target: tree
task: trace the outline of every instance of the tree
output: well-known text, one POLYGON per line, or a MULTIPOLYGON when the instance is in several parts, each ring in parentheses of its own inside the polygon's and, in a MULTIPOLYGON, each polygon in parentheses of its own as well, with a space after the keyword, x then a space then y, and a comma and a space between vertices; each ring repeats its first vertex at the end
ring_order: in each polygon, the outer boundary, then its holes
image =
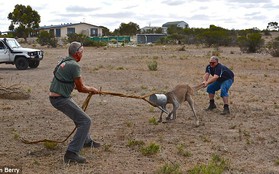
POLYGON ((210 28, 208 29, 206 29, 200 34, 198 36, 203 42, 205 44, 210 47, 211 46, 215 45, 216 46, 228 46, 231 42, 230 34, 229 31, 223 28, 215 26, 216 25, 210 25, 210 28))
POLYGON ((267 28, 269 30, 278 30, 279 28, 278 23, 276 22, 269 22, 267 28))
POLYGON ((163 31, 162 27, 156 27, 152 28, 142 31, 142 34, 151 34, 155 33, 159 34, 163 33, 163 31))
POLYGON ((138 24, 131 22, 127 23, 129 24, 123 23, 122 22, 119 28, 119 30, 118 30, 120 35, 128 35, 130 36, 135 35, 140 32, 140 29, 138 24))
POLYGON ((102 28, 102 34, 103 36, 107 36, 112 35, 112 34, 108 28, 103 26, 99 26, 102 28))
POLYGON ((176 34, 183 34, 183 28, 175 26, 176 25, 172 25, 168 27, 167 32, 169 35, 176 34))
POLYGON ((25 40, 26 41, 29 34, 36 29, 40 28, 39 27, 40 20, 40 16, 37 11, 33 10, 28 4, 28 6, 20 5, 16 4, 18 5, 15 5, 14 11, 8 14, 8 19, 11 20, 12 20, 10 26, 9 25, 9 30, 14 31, 16 36, 24 38, 25 40))

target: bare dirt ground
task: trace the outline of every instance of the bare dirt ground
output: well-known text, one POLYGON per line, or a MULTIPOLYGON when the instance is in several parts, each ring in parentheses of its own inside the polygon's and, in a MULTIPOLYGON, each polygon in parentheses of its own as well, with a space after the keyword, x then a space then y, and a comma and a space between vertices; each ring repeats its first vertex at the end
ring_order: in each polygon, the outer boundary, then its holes
MULTIPOLYGON (((154 108, 143 100, 106 95, 102 96, 97 95, 93 96, 86 111, 92 119, 92 125, 90 131, 94 139, 102 143, 102 147, 98 149, 83 149, 81 153, 90 162, 82 165, 67 165, 63 163, 64 152, 70 139, 65 144, 60 144, 53 150, 48 149, 42 144, 29 145, 21 142, 19 136, 29 140, 51 139, 62 140, 73 130, 74 124, 64 115, 51 106, 48 97, 49 84, 52 78, 52 72, 58 60, 67 54, 67 48, 59 48, 55 49, 43 48, 45 52, 45 57, 38 68, 19 72, 13 65, 0 64, 0 85, 20 84, 25 90, 30 92, 31 97, 27 100, 14 100, 0 99, 0 136, 1 140, 0 153, 0 166, 18 166, 27 174, 43 173, 47 174, 86 173, 102 174, 107 173, 125 174, 136 173, 154 173, 167 164, 178 164, 181 172, 185 173, 198 164, 207 164, 214 153, 229 161, 230 167, 226 173, 239 174, 264 174, 279 173, 279 167, 275 164, 279 159, 279 113, 279 59, 263 54, 241 54, 238 48, 221 48, 220 50, 220 62, 231 68, 235 73, 235 82, 230 91, 230 101, 231 115, 226 117, 219 114, 223 108, 221 99, 218 92, 216 99, 218 110, 211 112, 203 111, 208 105, 208 96, 204 89, 198 91, 194 97, 196 110, 201 119, 201 126, 195 128, 193 114, 188 104, 184 103, 178 111, 177 119, 170 123, 155 125, 149 122, 152 117, 158 119, 160 112, 159 108, 154 108), (142 141, 147 145, 154 143, 160 146, 160 151, 154 155, 146 156, 136 147, 127 146, 132 140, 142 141), (180 154, 178 147, 183 147, 189 155, 185 156, 180 154)), ((191 46, 186 46, 186 51, 177 51, 183 46, 143 46, 139 47, 111 48, 85 48, 84 57, 80 63, 85 83, 107 91, 140 96, 153 93, 162 93, 172 89, 177 84, 186 83, 193 87, 203 81, 202 77, 213 48, 206 48, 191 46), (147 64, 154 59, 158 62, 158 71, 149 71, 147 64)), ((88 94, 81 94, 75 91, 72 97, 81 106, 88 94)))

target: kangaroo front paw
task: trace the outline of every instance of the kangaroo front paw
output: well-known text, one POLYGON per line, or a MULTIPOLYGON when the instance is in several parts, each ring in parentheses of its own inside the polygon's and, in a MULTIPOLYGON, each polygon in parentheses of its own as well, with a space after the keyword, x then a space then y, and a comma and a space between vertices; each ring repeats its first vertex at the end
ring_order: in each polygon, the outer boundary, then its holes
POLYGON ((166 119, 167 120, 172 120, 171 116, 167 116, 166 119))

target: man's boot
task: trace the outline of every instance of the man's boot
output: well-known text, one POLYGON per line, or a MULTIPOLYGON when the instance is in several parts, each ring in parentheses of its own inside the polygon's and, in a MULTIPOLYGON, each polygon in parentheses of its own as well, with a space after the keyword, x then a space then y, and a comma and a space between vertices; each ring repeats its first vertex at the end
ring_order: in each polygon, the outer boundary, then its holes
POLYGON ((210 103, 210 104, 208 108, 204 110, 209 111, 210 111, 216 108, 216 106, 213 98, 212 100, 211 98, 210 103))
POLYGON ((64 162, 67 163, 75 162, 78 163, 86 163, 86 159, 73 152, 69 151, 66 151, 65 155, 64 156, 64 162))
POLYGON ((223 112, 221 112, 221 115, 226 115, 230 114, 230 112, 228 104, 226 104, 225 103, 223 112))

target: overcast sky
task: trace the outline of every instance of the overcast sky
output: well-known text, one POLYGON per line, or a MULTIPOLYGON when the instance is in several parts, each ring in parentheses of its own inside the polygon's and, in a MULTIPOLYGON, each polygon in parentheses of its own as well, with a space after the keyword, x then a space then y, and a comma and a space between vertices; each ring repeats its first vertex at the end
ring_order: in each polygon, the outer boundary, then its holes
POLYGON ((29 5, 41 15, 41 21, 40 26, 49 25, 57 25, 63 23, 73 23, 84 22, 100 26, 104 26, 113 31, 119 27, 121 23, 126 23, 133 22, 139 25, 141 28, 147 26, 154 26, 161 27, 164 23, 174 21, 185 21, 192 28, 208 28, 211 24, 228 29, 247 29, 255 27, 265 30, 269 22, 279 22, 279 0, 79 0, 75 1, 69 0, 10 0, 0 0, 0 31, 7 31, 11 21, 7 19, 8 14, 13 11, 16 4, 29 5))

